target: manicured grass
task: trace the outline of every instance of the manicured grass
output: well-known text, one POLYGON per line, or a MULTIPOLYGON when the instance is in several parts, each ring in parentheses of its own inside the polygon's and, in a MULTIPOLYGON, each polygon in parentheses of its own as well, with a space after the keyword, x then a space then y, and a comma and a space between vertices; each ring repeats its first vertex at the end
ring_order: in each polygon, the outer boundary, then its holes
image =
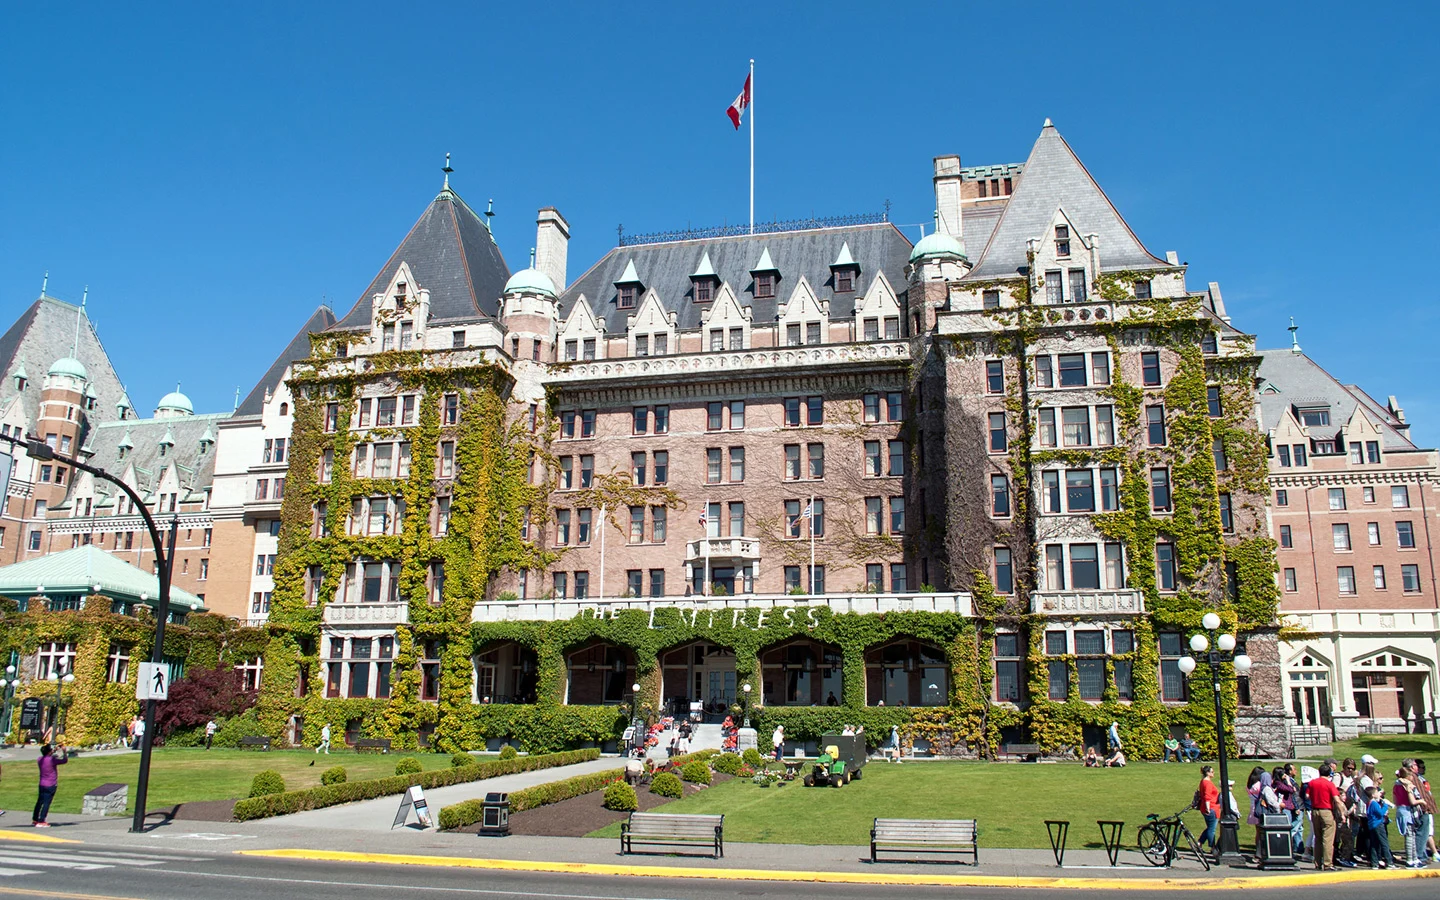
MULTIPOLYGON (((153 754, 147 807, 152 810, 188 801, 237 799, 247 797, 254 774, 267 768, 280 772, 289 790, 319 786, 321 774, 330 766, 344 766, 351 781, 394 775, 395 763, 404 756, 415 756, 427 770, 450 766, 449 754, 391 752, 387 755, 339 751, 328 756, 306 751, 260 751, 181 749, 157 749, 153 754)), ((59 768, 60 782, 52 811, 79 814, 84 793, 102 784, 112 782, 128 783, 133 811, 140 754, 76 756, 59 768)), ((6 761, 0 781, 0 809, 31 811, 37 795, 38 767, 34 761, 6 761)))
MULTIPOLYGON (((975 818, 979 822, 982 847, 1048 848, 1046 819, 1070 820, 1069 847, 1101 847, 1097 819, 1124 820, 1123 842, 1132 847, 1135 831, 1149 813, 1168 815, 1188 805, 1199 782, 1198 764, 1133 763, 1124 769, 1086 769, 1076 763, 1028 764, 961 762, 916 762, 899 765, 873 761, 865 766, 862 778, 841 788, 806 788, 798 781, 765 789, 739 777, 659 808, 667 813, 725 813, 725 839, 744 842, 867 845, 874 817, 931 818, 975 818)), ((1419 756, 1440 767, 1440 737, 1423 736, 1369 737, 1335 746, 1336 758, 1372 753, 1389 777, 1404 756, 1419 756)), ((1238 760, 1231 764, 1231 778, 1237 782, 1235 795, 1243 813, 1249 813, 1244 781, 1255 764, 1272 768, 1277 761, 1238 760)), ((1198 837, 1204 825, 1198 813, 1188 813, 1187 822, 1198 837)), ((596 837, 618 837, 618 823, 591 834, 596 837)), ((1241 823, 1242 846, 1250 843, 1254 828, 1241 823)))

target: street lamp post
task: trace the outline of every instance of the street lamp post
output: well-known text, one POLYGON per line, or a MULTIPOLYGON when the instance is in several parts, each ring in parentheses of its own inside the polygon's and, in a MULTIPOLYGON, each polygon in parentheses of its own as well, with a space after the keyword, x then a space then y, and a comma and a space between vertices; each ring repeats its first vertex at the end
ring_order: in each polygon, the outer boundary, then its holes
POLYGON ((53 742, 58 743, 60 736, 64 734, 64 720, 63 689, 65 685, 73 683, 75 679, 73 672, 62 673, 63 666, 58 665, 48 676, 48 680, 56 685, 56 692, 53 702, 55 709, 55 715, 53 723, 54 731, 52 738, 53 742))
MULTIPOLYGON (((62 461, 74 469, 89 473, 118 487, 130 500, 135 510, 141 515, 155 550, 158 572, 159 592, 154 641, 150 661, 157 665, 163 662, 163 646, 165 627, 170 611, 171 566, 178 525, 178 516, 171 518, 167 547, 145 501, 131 486, 102 469, 73 458, 60 455, 43 440, 33 435, 23 440, 0 434, 0 440, 25 449, 28 456, 39 461, 62 461)), ((144 829, 157 700, 146 700, 135 809, 130 832, 141 833, 144 829)))
MULTIPOLYGON (((1231 663, 1237 676, 1248 675, 1253 665, 1248 655, 1234 653, 1237 642, 1234 635, 1227 633, 1217 634, 1221 625, 1220 617, 1212 612, 1204 614, 1201 627, 1210 635, 1197 633, 1190 637, 1190 648, 1197 655, 1209 651, 1206 657, 1213 689, 1222 809, 1218 841, 1215 847, 1216 863, 1240 859, 1238 832, 1238 812, 1230 802, 1228 770, 1228 745, 1221 693, 1221 665, 1231 663)), ((1192 656, 1186 655, 1178 661, 1179 670, 1187 676, 1194 672, 1198 661, 1192 656)))
POLYGON ((743 728, 751 728, 750 711, 750 707, 749 703, 752 686, 749 682, 742 685, 743 699, 743 728))
POLYGON ((0 678, 0 693, 3 693, 3 711, 0 715, 3 720, 4 733, 8 735, 12 729, 12 706, 14 697, 18 687, 18 682, 15 665, 11 664, 4 669, 4 678, 0 678))

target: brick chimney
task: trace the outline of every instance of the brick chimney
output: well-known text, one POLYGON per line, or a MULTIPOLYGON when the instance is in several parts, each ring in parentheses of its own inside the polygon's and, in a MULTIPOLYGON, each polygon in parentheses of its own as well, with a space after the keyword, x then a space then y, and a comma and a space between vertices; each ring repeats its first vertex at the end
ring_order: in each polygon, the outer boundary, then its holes
POLYGON ((558 291, 563 291, 567 285, 566 276, 569 224, 555 207, 546 207, 539 211, 537 221, 536 256, 535 267, 550 278, 558 291))

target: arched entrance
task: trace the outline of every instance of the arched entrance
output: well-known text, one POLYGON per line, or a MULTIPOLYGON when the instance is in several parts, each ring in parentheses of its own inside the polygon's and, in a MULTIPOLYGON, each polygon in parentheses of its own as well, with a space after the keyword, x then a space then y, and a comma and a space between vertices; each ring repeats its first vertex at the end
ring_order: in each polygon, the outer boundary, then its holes
POLYGON ((567 703, 579 705, 621 704, 629 693, 636 672, 633 653, 625 648, 603 641, 594 641, 566 654, 567 672, 567 703))
POLYGON ((865 654, 867 695, 867 706, 944 706, 949 696, 949 664, 944 650, 934 645, 910 638, 899 638, 867 650, 865 654))
POLYGON ((842 654, 839 648, 804 637, 799 637, 776 645, 761 652, 760 659, 763 703, 767 706, 802 706, 839 705, 843 700, 842 654))
POLYGON ((533 649, 512 641, 487 644, 473 658, 475 685, 474 701, 478 703, 535 703, 536 697, 538 658, 533 649))
POLYGON ((668 711, 679 716, 688 713, 692 702, 700 702, 706 717, 722 717, 726 710, 737 701, 737 689, 734 651, 707 641, 697 641, 661 652, 662 680, 662 697, 668 711))

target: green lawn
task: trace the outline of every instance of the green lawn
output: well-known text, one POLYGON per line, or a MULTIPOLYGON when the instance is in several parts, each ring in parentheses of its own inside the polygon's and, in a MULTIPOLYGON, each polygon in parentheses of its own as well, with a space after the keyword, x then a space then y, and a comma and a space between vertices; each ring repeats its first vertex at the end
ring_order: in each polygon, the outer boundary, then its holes
MULTIPOLYGON (((1170 814, 1189 804, 1199 779, 1197 764, 1134 763, 1123 769, 1086 769, 1075 763, 1045 764, 1004 764, 969 762, 920 762, 898 765, 876 762, 866 764, 862 778, 841 788, 804 788, 798 781, 765 789, 737 778, 661 808, 667 813, 724 813, 726 839, 745 842, 866 845, 874 817, 973 818, 979 820, 982 844, 992 847, 1049 848, 1045 819, 1071 821, 1070 847, 1101 847, 1097 819, 1124 820, 1124 842, 1132 846, 1136 827, 1144 823, 1146 813, 1170 814)), ((1371 737, 1335 745, 1336 758, 1373 753, 1389 776, 1404 756, 1419 756, 1440 767, 1440 739, 1435 736, 1398 736, 1387 738, 1371 737)), ((1238 803, 1248 813, 1244 782, 1255 761, 1240 760, 1230 766, 1238 803)), ((618 836, 618 824, 593 833, 597 838, 618 836)), ((1198 837, 1203 824, 1197 812, 1187 820, 1198 837)), ((1254 829, 1241 823, 1242 844, 1249 844, 1254 829)))
MULTIPOLYGON (((153 755, 147 807, 152 810, 188 801, 235 799, 247 797, 252 777, 261 770, 274 769, 282 774, 288 790, 319 786, 321 773, 331 765, 345 766, 350 781, 393 775, 396 760, 408 755, 418 758, 426 770, 449 766, 450 755, 426 753, 391 753, 387 755, 339 751, 328 756, 306 751, 259 751, 183 749, 157 749, 153 755)), ((60 780, 52 811, 79 814, 83 794, 106 782, 128 782, 133 811, 140 754, 130 753, 104 756, 80 755, 59 768, 60 780)), ((8 810, 31 810, 36 800, 39 769, 34 761, 6 761, 0 781, 0 808, 8 810)))

